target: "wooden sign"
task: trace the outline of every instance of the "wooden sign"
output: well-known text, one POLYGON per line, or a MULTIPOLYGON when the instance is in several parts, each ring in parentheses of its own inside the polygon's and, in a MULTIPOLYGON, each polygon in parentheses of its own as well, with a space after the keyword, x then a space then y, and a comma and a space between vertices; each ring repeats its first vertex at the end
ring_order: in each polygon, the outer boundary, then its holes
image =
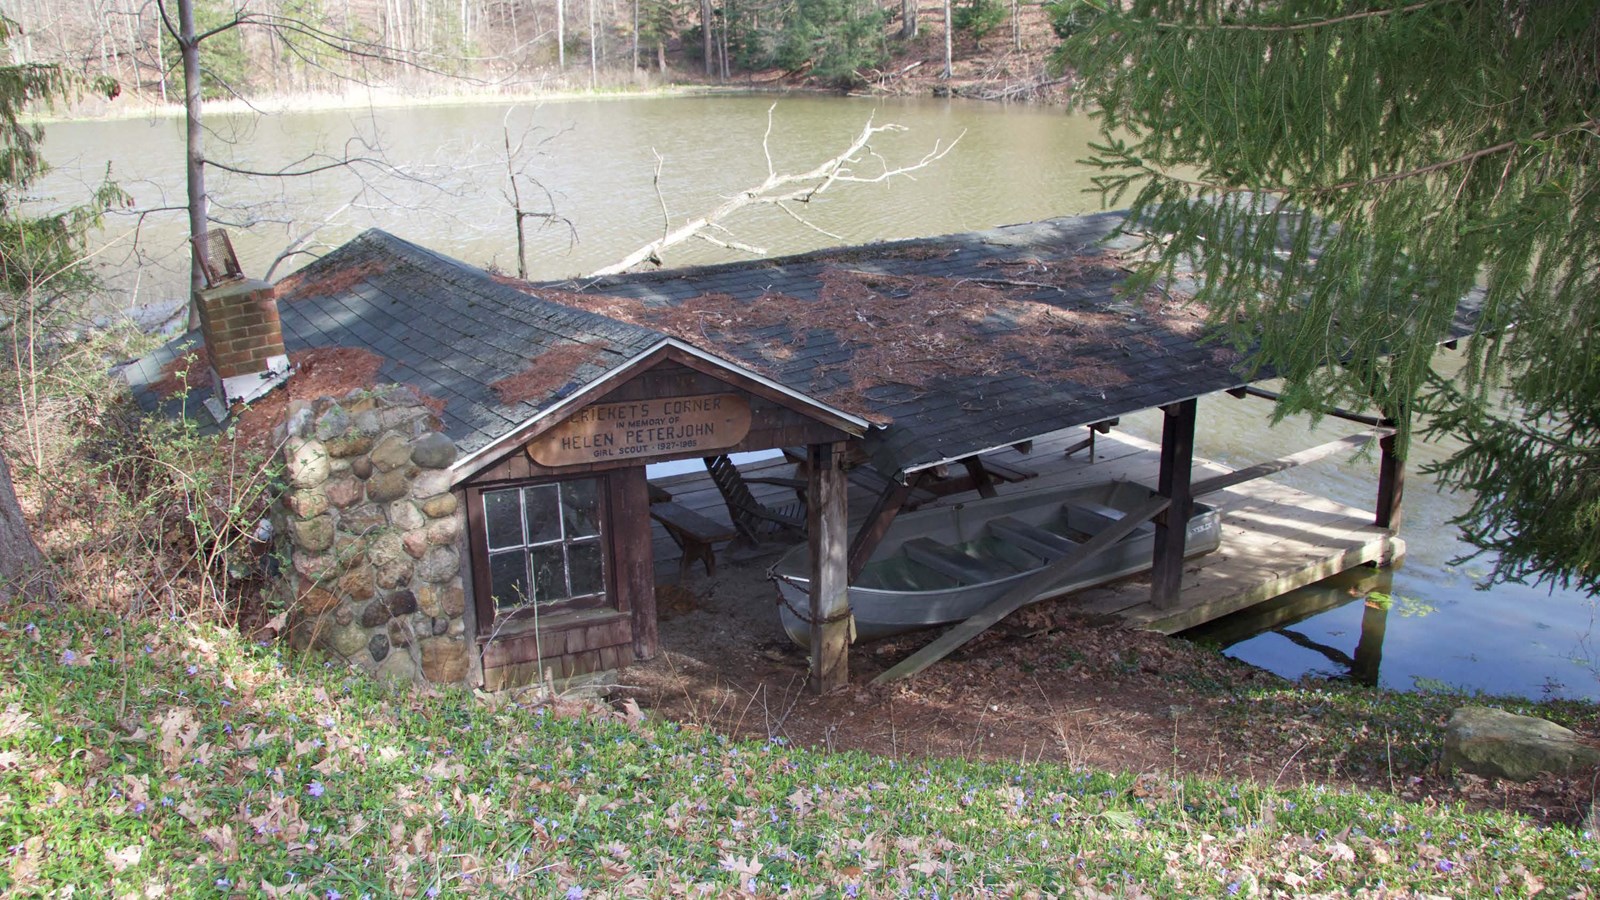
POLYGON ((646 458, 665 455, 696 454, 734 446, 744 439, 750 429, 751 415, 748 399, 740 394, 726 393, 649 399, 589 406, 527 444, 528 455, 541 466, 553 467, 646 458))

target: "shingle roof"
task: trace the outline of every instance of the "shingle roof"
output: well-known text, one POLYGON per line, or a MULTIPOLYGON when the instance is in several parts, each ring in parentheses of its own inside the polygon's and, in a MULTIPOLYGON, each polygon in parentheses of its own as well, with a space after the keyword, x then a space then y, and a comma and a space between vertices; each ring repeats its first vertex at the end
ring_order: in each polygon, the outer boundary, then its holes
MULTIPOLYGON (((535 298, 505 285, 487 273, 378 230, 369 230, 281 282, 279 298, 284 340, 288 353, 328 347, 359 348, 383 357, 377 380, 406 383, 444 404, 441 414, 445 431, 466 454, 481 448, 550 405, 663 340, 656 331, 535 298), (586 359, 540 398, 507 402, 490 385, 528 368, 531 361, 556 348, 576 344, 587 347, 586 359)), ((189 333, 123 370, 140 406, 176 415, 185 404, 194 411, 210 392, 197 388, 187 396, 161 397, 153 387, 162 377, 163 367, 199 344, 198 333, 189 333)))
MULTIPOLYGON (((1103 254, 1123 216, 1110 213, 773 259, 612 277, 580 283, 515 284, 382 232, 370 230, 280 283, 280 312, 289 353, 324 347, 361 348, 383 357, 378 380, 404 382, 441 401, 446 432, 466 454, 484 448, 523 422, 672 335, 713 355, 741 364, 795 391, 889 424, 868 434, 868 448, 885 472, 905 472, 1075 425, 1086 424, 1238 385, 1230 351, 1202 341, 1197 313, 1117 295, 1127 271, 1103 254), (875 316, 891 305, 915 309, 929 291, 943 304, 927 323, 934 366, 907 377, 893 373, 905 350, 884 358, 872 344, 875 316), (548 392, 509 400, 491 387, 552 350, 578 344, 592 350, 563 383, 548 392), (673 313, 691 312, 717 294, 718 317, 693 316, 693 329, 673 313), (838 298, 839 290, 861 292, 860 302, 838 298), (576 307, 621 312, 625 320, 576 307)), ((183 398, 162 399, 152 388, 167 364, 198 342, 191 333, 125 369, 140 405, 173 413, 183 398)), ((189 393, 189 409, 197 409, 203 390, 189 393)))
MULTIPOLYGON (((1234 368, 1235 353, 1203 339, 1199 312, 1168 302, 1164 311, 1116 292, 1128 272, 1103 255, 1132 243, 1113 234, 1124 217, 1118 212, 1001 227, 987 231, 815 253, 780 259, 612 277, 590 282, 546 285, 589 296, 633 298, 648 308, 640 321, 651 322, 648 309, 690 304, 713 291, 750 304, 781 297, 795 311, 790 323, 744 332, 702 327, 704 349, 764 371, 793 389, 826 399, 849 387, 851 358, 867 352, 871 329, 843 328, 808 313, 803 304, 818 301, 830 277, 846 271, 859 281, 885 275, 884 297, 895 291, 895 277, 907 277, 903 290, 1001 291, 972 330, 980 340, 1011 342, 976 371, 935 372, 912 385, 873 377, 852 411, 893 420, 891 426, 868 434, 867 449, 886 472, 906 472, 1076 425, 1083 425, 1231 387, 1245 380, 1234 368), (1072 342, 1069 358, 1027 351, 1029 340, 1046 346, 1074 321, 1093 321, 1092 335, 1072 342)), ((929 332, 953 327, 947 318, 928 322, 929 332)), ((860 305, 859 314, 872 317, 871 299, 860 305)))

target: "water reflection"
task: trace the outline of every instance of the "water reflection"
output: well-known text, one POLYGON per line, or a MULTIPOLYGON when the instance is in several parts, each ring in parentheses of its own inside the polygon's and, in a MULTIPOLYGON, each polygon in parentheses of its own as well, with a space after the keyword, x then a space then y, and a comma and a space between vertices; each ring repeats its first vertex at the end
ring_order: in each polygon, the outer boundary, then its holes
MULTIPOLYGON (((1275 636, 1334 665, 1335 669, 1318 673, 1372 687, 1379 686, 1385 634, 1391 609, 1395 602, 1391 593, 1393 582, 1392 570, 1361 568, 1277 598, 1263 605, 1222 618, 1182 634, 1187 639, 1227 649, 1265 635, 1275 636), (1339 632, 1330 638, 1321 637, 1318 632, 1294 627, 1334 609, 1358 605, 1361 610, 1360 626, 1353 650, 1341 649, 1340 642, 1348 643, 1347 636, 1339 632)), ((1296 671, 1278 674, 1300 674, 1296 671)))

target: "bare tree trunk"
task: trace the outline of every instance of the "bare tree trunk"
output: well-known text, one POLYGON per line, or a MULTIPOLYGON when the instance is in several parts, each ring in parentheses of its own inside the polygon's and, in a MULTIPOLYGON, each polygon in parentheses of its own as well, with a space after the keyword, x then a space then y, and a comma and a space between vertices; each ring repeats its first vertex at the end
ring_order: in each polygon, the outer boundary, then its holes
POLYGON ((952 53, 953 30, 952 13, 952 0, 944 0, 944 69, 943 78, 948 79, 953 76, 952 53))
POLYGON ((558 69, 564 71, 565 63, 565 5, 564 0, 556 0, 556 15, 558 55, 558 69))
POLYGON ((191 330, 200 326, 198 306, 194 296, 204 286, 201 260, 206 257, 206 233, 208 229, 208 201, 205 183, 202 114, 202 84, 198 42, 196 38, 192 0, 177 0, 179 19, 177 42, 180 50, 185 81, 186 138, 186 176, 190 238, 192 243, 190 308, 188 326, 191 330))
POLYGON ((716 74, 715 57, 713 39, 712 9, 711 0, 701 0, 701 9, 702 39, 705 69, 707 75, 714 78, 716 74))
POLYGON ((595 0, 588 0, 588 16, 590 71, 590 87, 593 91, 597 85, 597 59, 598 37, 596 30, 596 19, 595 0))
POLYGON ((918 11, 918 0, 901 0, 902 18, 902 25, 899 37, 904 40, 910 40, 916 38, 918 31, 917 15, 918 11))
POLYGON ((1018 0, 1011 0, 1011 16, 1013 39, 1013 46, 1015 50, 1020 52, 1022 48, 1022 34, 1021 29, 1019 4, 1018 0))
POLYGON ((639 44, 638 37, 639 15, 639 0, 633 0, 632 7, 632 44, 631 48, 632 52, 632 68, 636 71, 639 66, 639 44))
POLYGON ((17 598, 30 599, 54 599, 54 588, 43 557, 33 540, 16 498, 6 457, 0 451, 0 604, 6 604, 17 598))

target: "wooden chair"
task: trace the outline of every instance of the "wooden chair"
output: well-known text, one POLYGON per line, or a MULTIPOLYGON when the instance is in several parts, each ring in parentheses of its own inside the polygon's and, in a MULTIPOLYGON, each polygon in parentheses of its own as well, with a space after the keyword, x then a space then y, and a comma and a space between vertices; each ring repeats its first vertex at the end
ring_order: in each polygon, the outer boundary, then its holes
POLYGON ((727 455, 702 458, 704 463, 727 507, 731 521, 742 537, 754 544, 777 538, 803 535, 806 527, 806 513, 803 499, 807 482, 801 479, 764 477, 746 479, 727 455), (755 498, 748 486, 753 483, 781 485, 796 490, 796 502, 776 507, 768 506, 755 498))

